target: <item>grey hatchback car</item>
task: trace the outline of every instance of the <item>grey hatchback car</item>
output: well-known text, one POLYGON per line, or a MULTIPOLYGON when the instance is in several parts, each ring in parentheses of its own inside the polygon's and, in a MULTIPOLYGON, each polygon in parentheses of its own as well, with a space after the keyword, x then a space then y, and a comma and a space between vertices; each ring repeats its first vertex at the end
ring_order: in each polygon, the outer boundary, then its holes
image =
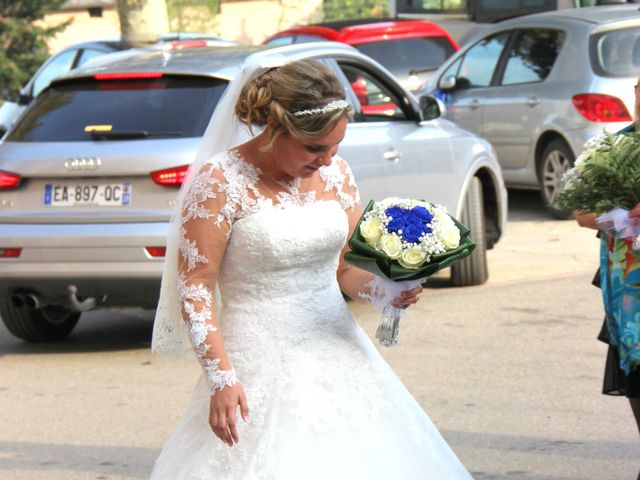
POLYGON ((129 50, 102 57, 56 80, 37 98, 0 144, 0 316, 11 333, 30 342, 64 338, 74 328, 81 312, 95 308, 130 306, 155 308, 158 298, 168 222, 177 192, 216 105, 228 83, 249 55, 282 55, 290 59, 317 58, 329 65, 342 81, 356 113, 339 150, 352 167, 363 199, 397 196, 423 198, 441 203, 471 227, 478 246, 475 253, 452 271, 453 282, 458 285, 483 283, 487 278, 486 249, 497 243, 506 222, 506 192, 493 149, 487 142, 441 118, 435 98, 422 97, 422 106, 382 66, 344 44, 316 43, 273 48, 236 48, 150 49, 129 50), (367 86, 367 91, 354 92, 352 84, 367 86))
POLYGON ((572 212, 554 207, 553 202, 561 186, 562 175, 570 167, 588 139, 606 130, 615 132, 630 123, 634 112, 634 85, 640 73, 640 10, 638 5, 615 5, 563 10, 531 15, 501 22, 483 30, 441 66, 431 79, 425 90, 439 97, 445 102, 449 119, 490 141, 496 151, 507 187, 540 189, 545 206, 556 218, 567 218, 572 212))

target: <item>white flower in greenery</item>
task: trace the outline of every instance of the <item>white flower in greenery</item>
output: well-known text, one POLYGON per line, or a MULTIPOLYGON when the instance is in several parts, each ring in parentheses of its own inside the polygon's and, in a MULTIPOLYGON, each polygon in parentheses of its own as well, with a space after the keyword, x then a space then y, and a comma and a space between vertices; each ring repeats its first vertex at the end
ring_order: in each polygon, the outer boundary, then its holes
POLYGON ((410 269, 418 269, 427 259, 427 255, 420 247, 415 247, 404 250, 401 255, 398 259, 398 262, 404 267, 410 269))
POLYGON ((586 151, 579 155, 574 164, 573 168, 574 172, 579 174, 583 171, 585 163, 587 163, 588 159, 594 154, 590 151, 586 151))
POLYGON ((379 241, 382 234, 383 230, 382 226, 377 217, 371 217, 360 224, 360 231, 362 235, 366 242, 370 245, 375 245, 379 241))
POLYGON ((385 234, 380 237, 379 245, 380 249, 391 259, 397 259, 401 256, 402 252, 402 242, 399 236, 395 234, 385 234))

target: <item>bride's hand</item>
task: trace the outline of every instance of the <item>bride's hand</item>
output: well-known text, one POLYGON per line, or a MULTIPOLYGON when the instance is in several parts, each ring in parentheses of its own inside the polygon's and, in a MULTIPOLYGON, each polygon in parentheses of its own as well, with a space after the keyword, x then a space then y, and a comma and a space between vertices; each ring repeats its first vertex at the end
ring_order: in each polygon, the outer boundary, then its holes
POLYGON ((406 290, 401 292, 400 296, 395 298, 391 303, 394 307, 403 309, 407 308, 411 305, 417 303, 419 296, 423 289, 422 286, 418 286, 410 290, 406 290))
POLYGON ((212 395, 210 402, 209 423, 215 435, 230 446, 239 441, 237 429, 237 423, 236 410, 239 405, 242 418, 246 423, 248 420, 249 411, 244 390, 240 383, 233 384, 233 386, 218 390, 212 395))

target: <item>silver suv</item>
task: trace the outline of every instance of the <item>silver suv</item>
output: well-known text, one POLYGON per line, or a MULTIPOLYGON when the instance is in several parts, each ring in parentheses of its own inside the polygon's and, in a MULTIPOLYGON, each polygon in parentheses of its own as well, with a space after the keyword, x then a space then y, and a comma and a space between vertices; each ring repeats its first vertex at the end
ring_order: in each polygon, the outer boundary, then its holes
POLYGON ((121 306, 155 307, 158 297, 168 220, 177 191, 222 92, 248 55, 283 55, 292 59, 315 57, 329 65, 342 80, 356 112, 340 150, 353 169, 364 200, 392 195, 423 198, 442 203, 471 226, 478 248, 472 257, 452 271, 455 285, 480 284, 487 279, 486 250, 499 240, 506 221, 506 192, 492 146, 440 117, 438 102, 430 97, 421 98, 421 104, 376 62, 343 44, 317 43, 274 48, 215 48, 130 50, 102 57, 54 82, 34 102, 0 144, 0 316, 11 333, 28 341, 56 340, 69 334, 83 310, 121 306))
POLYGON ((616 131, 631 123, 634 110, 634 85, 640 73, 640 11, 638 5, 618 5, 553 11, 500 22, 482 31, 442 65, 431 79, 425 91, 440 97, 446 104, 448 118, 491 142, 496 150, 507 187, 540 189, 545 206, 556 218, 567 218, 572 212, 554 207, 553 202, 559 190, 563 173, 570 167, 588 139, 606 130, 616 131))

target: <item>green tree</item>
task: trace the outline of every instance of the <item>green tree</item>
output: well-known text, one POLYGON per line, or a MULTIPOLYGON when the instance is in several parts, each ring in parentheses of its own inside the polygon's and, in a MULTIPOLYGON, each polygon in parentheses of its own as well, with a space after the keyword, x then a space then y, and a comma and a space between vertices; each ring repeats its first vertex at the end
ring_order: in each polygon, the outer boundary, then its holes
POLYGON ((207 33, 212 32, 215 27, 215 17, 220 9, 220 0, 166 0, 167 7, 171 31, 182 32, 207 33))
POLYGON ((388 0, 324 0, 323 5, 324 17, 324 21, 344 20, 360 18, 378 18, 387 16, 388 10, 388 0))
POLYGON ((71 22, 67 22, 51 27, 47 27, 38 22, 43 19, 46 14, 59 10, 65 0, 0 0, 0 98, 13 97, 30 78, 49 55, 46 40, 61 31, 71 22))

